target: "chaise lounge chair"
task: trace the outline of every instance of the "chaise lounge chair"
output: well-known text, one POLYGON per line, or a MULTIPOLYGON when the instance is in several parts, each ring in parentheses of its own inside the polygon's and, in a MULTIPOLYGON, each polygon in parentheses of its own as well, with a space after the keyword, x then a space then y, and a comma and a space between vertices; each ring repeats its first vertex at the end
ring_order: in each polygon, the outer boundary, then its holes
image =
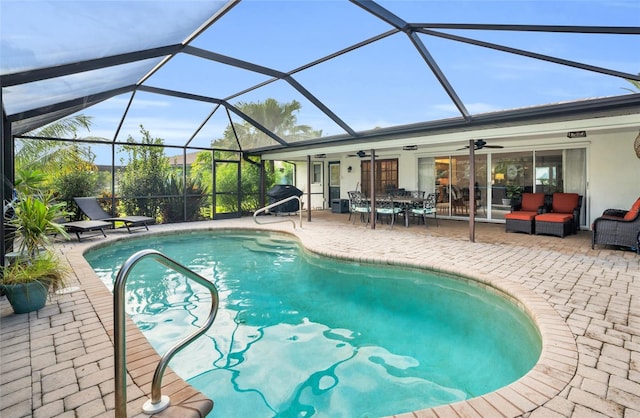
POLYGON ((66 231, 75 233, 80 243, 82 233, 94 231, 99 232, 106 238, 106 235, 103 229, 111 227, 111 223, 105 221, 91 220, 81 220, 83 221, 61 222, 59 223, 65 227, 66 231))
POLYGON ((143 216, 133 216, 113 217, 106 212, 99 204, 96 198, 92 197, 78 197, 73 199, 83 214, 93 221, 99 221, 110 222, 113 226, 117 222, 123 222, 130 234, 131 228, 142 227, 149 231, 148 224, 153 222, 154 218, 143 216))

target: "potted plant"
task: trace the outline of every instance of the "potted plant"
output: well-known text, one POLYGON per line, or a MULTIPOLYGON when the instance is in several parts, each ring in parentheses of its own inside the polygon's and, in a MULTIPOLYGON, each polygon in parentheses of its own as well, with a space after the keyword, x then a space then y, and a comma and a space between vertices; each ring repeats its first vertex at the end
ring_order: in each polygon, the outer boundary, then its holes
POLYGON ((14 204, 14 216, 6 223, 14 229, 14 238, 18 244, 17 249, 14 253, 5 255, 5 266, 1 266, 0 285, 16 313, 25 313, 40 309, 44 306, 49 292, 55 292, 64 286, 68 268, 55 254, 52 248, 52 235, 59 235, 68 238, 65 228, 56 221, 65 216, 64 203, 52 203, 49 196, 30 195, 18 200, 14 204))
POLYGON ((521 196, 523 191, 523 187, 519 185, 511 184, 510 184, 506 186, 506 196, 509 202, 504 204, 507 205, 512 205, 515 201, 519 200, 521 196))
POLYGON ((1 287, 16 314, 26 313, 38 310, 45 305, 49 293, 54 292, 64 287, 67 270, 65 266, 52 251, 47 250, 35 258, 27 260, 17 260, 2 268, 1 287))

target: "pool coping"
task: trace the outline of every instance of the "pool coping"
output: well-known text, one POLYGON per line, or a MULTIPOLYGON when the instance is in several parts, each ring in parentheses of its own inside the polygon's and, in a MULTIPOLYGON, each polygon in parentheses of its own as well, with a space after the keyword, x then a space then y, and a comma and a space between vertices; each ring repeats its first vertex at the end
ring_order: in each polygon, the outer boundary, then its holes
MULTIPOLYGON (((383 257, 367 255, 351 255, 337 249, 319 244, 305 229, 284 228, 279 225, 226 225, 222 223, 185 224, 178 228, 154 228, 143 235, 119 235, 74 246, 66 255, 76 275, 92 301, 105 298, 105 291, 110 301, 112 295, 84 259, 83 254, 88 250, 111 244, 115 241, 131 239, 144 236, 222 230, 259 230, 283 233, 297 239, 306 250, 319 255, 349 261, 432 270, 438 272, 460 276, 496 290, 518 304, 531 318, 538 328, 542 338, 542 349, 540 357, 535 366, 525 375, 513 383, 490 393, 463 401, 421 410, 393 415, 398 418, 423 417, 453 417, 474 415, 516 417, 538 408, 559 394, 575 376, 578 363, 578 348, 574 337, 566 323, 548 302, 534 292, 517 283, 476 272, 470 275, 467 269, 446 266, 436 261, 420 261, 398 260, 396 256, 383 257)), ((127 372, 132 381, 143 394, 129 400, 127 409, 138 413, 145 397, 150 397, 151 378, 159 357, 138 328, 128 318, 127 335, 127 372)), ((211 410, 214 401, 208 399, 167 368, 163 382, 163 393, 172 397, 172 407, 158 415, 163 417, 182 416, 204 416, 211 410)), ((113 338, 113 315, 108 304, 101 303, 95 308, 110 337, 113 338)))

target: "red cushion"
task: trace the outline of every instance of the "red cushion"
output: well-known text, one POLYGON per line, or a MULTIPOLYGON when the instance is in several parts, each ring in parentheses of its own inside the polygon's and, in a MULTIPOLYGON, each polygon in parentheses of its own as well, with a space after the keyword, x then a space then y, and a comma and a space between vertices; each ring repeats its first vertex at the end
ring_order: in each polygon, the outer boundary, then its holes
POLYGON ((515 211, 505 215, 505 219, 518 220, 524 220, 528 221, 532 220, 538 215, 537 211, 533 212, 534 211, 515 211))
POLYGON ((560 213, 573 213, 573 210, 577 208, 578 206, 579 195, 576 193, 554 193, 552 199, 552 211, 560 213))
POLYGON ((522 211, 537 212, 540 207, 544 205, 544 193, 522 193, 522 200, 521 209, 522 211))
POLYGON ((624 219, 625 220, 631 220, 635 219, 638 214, 640 210, 640 197, 633 205, 629 211, 625 214, 624 219))
POLYGON ((573 218, 573 214, 561 213, 546 213, 535 216, 535 221, 551 222, 560 223, 570 222, 573 218))

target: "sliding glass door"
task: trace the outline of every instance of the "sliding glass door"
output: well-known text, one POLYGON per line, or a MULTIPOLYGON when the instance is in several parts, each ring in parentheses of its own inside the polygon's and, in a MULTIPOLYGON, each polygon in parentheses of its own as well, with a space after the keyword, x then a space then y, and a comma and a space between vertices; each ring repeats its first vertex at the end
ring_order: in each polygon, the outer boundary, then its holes
POLYGON ((533 151, 528 152, 502 153, 493 153, 491 156, 491 175, 492 179, 491 196, 491 219, 504 219, 504 215, 510 212, 512 199, 519 196, 522 192, 533 192, 534 177, 533 162, 533 151))
MULTIPOLYGON (((439 215, 448 216, 468 216, 470 212, 470 194, 475 192, 475 212, 477 217, 487 218, 487 155, 475 155, 475 185, 470 185, 470 164, 469 155, 451 157, 447 156, 435 157, 434 162, 434 176, 435 190, 438 194, 437 208, 439 215)), ((419 163, 419 167, 428 163, 426 162, 419 163)))
MULTIPOLYGON (((438 192, 438 214, 442 216, 465 217, 469 215, 469 192, 474 189, 476 200, 476 217, 501 221, 510 210, 512 194, 518 195, 524 192, 538 192, 549 194, 556 192, 571 192, 586 196, 586 148, 577 149, 524 151, 514 152, 494 152, 476 155, 476 183, 472 188, 469 183, 470 164, 468 155, 421 157, 418 161, 419 186, 421 190, 432 190, 438 192)), ((585 204, 583 203, 581 219, 587 219, 585 204)))

